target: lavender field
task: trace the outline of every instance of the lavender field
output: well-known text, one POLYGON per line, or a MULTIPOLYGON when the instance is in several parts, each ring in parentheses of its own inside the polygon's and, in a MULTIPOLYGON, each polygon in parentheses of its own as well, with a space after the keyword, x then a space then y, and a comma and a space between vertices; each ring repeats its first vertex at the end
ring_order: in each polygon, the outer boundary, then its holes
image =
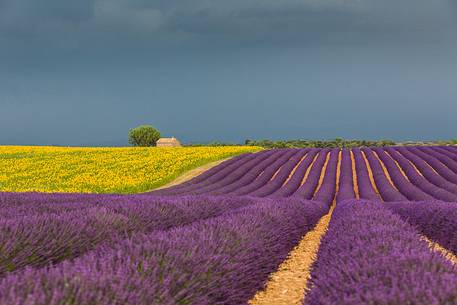
POLYGON ((129 195, 14 193, 0 193, 0 304, 24 305, 67 304, 101 305, 142 304, 313 304, 457 304, 457 146, 336 149, 277 149, 242 155, 231 159, 180 185, 143 194, 129 195), (300 297, 288 300, 287 294, 261 302, 257 296, 267 289, 276 293, 271 283, 283 264, 292 258, 294 249, 319 227, 326 215, 331 216, 326 228, 319 236, 309 269, 309 278, 293 268, 287 268, 294 276, 307 278, 302 284, 291 284, 300 297))

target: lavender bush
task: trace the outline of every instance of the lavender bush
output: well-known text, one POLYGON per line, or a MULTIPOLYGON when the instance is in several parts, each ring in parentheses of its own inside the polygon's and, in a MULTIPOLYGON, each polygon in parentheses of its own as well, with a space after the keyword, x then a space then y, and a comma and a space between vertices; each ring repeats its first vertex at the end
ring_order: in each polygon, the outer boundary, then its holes
MULTIPOLYGON (((378 190, 381 196, 384 201, 392 201, 407 200, 405 196, 392 186, 384 171, 380 162, 375 156, 372 150, 366 149, 368 150, 363 150, 371 168, 374 180, 378 190)), ((403 177, 399 177, 400 182, 405 182, 401 178, 403 177)))
POLYGON ((339 184, 337 196, 336 198, 337 202, 343 201, 349 199, 354 199, 355 197, 353 178, 352 162, 350 154, 350 151, 344 149, 341 153, 341 162, 340 169, 339 184))
POLYGON ((262 187, 270 181, 277 170, 279 170, 290 158, 299 153, 299 150, 295 149, 290 149, 283 155, 266 168, 263 171, 260 176, 259 176, 251 183, 237 187, 232 193, 234 195, 241 195, 250 194, 262 187))
POLYGON ((457 174, 454 172, 447 166, 437 158, 433 156, 422 151, 415 147, 411 147, 413 148, 408 148, 408 151, 419 157, 428 163, 437 173, 450 182, 454 184, 457 184, 457 174))
POLYGON ((318 220, 326 211, 325 205, 315 202, 307 202, 295 199, 276 201, 265 199, 257 204, 210 219, 196 222, 164 232, 156 232, 149 234, 139 234, 114 244, 108 248, 103 247, 89 253, 71 262, 67 261, 57 265, 41 269, 28 268, 10 275, 0 282, 0 304, 100 304, 133 304, 137 305, 146 304, 245 304, 264 284, 271 272, 275 270, 304 234, 313 227, 318 220))
POLYGON ((391 148, 388 148, 383 151, 388 152, 391 157, 401 166, 407 177, 410 182, 421 190, 434 198, 447 201, 457 201, 457 196, 441 187, 433 184, 427 180, 424 176, 419 173, 410 162, 410 161, 401 155, 395 150, 391 148))
POLYGON ((354 148, 356 149, 352 149, 354 160, 357 178, 357 182, 359 194, 360 198, 371 200, 377 200, 381 199, 373 187, 370 179, 366 163, 359 148, 354 148))
POLYGON ((331 151, 328 149, 322 149, 319 153, 309 172, 308 176, 306 180, 292 195, 293 196, 302 198, 307 199, 311 199, 313 196, 318 185, 322 170, 322 168, 326 162, 327 156, 331 151))
POLYGON ((426 242, 421 240, 413 227, 391 212, 381 204, 367 201, 346 201, 337 204, 327 232, 322 241, 313 269, 309 292, 305 299, 305 305, 314 305, 393 304, 404 304, 427 305, 433 304, 448 305, 457 304, 457 269, 439 254, 430 251, 426 242))
POLYGON ((197 189, 191 192, 193 194, 212 193, 215 194, 223 194, 232 191, 236 190, 238 187, 246 185, 251 182, 255 180, 260 173, 273 162, 287 151, 283 150, 279 150, 277 151, 272 151, 268 154, 263 155, 260 157, 256 158, 240 167, 231 173, 223 179, 217 182, 202 188, 197 189))
POLYGON ((164 230, 177 226, 188 224, 194 221, 217 216, 234 209, 254 204, 255 200, 250 198, 225 197, 215 198, 208 197, 150 198, 99 196, 96 204, 84 201, 68 203, 48 203, 44 200, 49 196, 45 194, 30 194, 27 206, 33 206, 34 214, 18 216, 0 219, 0 276, 28 265, 33 266, 41 266, 76 257, 94 248, 101 243, 112 244, 137 232, 147 233, 156 230, 164 230), (36 202, 43 201, 42 205, 36 202))
POLYGON ((403 219, 417 228, 417 230, 429 238, 455 254, 457 254, 457 205, 454 203, 435 201, 429 201, 425 202, 400 202, 386 203, 386 207, 398 214, 403 219))
POLYGON ((313 267, 310 289, 304 304, 457 304, 457 269, 448 261, 428 248, 420 233, 457 254, 457 149, 449 147, 394 147, 390 148, 336 149, 280 149, 238 156, 178 186, 145 194, 131 195, 45 194, 32 193, 16 194, 0 193, 0 303, 17 305, 110 304, 246 304, 265 284, 270 274, 275 271, 291 250, 330 208, 336 198, 336 207, 313 267), (370 200, 356 200, 355 185, 360 198, 370 200), (374 186, 371 181, 369 171, 373 174, 374 186), (337 164, 341 153, 340 171, 337 164), (353 180, 354 168, 357 181, 353 180))
POLYGON ((436 158, 452 171, 457 174, 457 161, 445 154, 441 151, 434 149, 430 147, 418 147, 419 150, 431 156, 436 158))
POLYGON ((440 175, 438 171, 429 164, 422 158, 412 153, 404 147, 400 147, 395 149, 400 153, 415 166, 426 179, 437 187, 443 188, 457 196, 457 185, 449 181, 444 177, 440 175))
POLYGON ((287 161, 287 163, 282 166, 275 177, 263 184, 261 187, 254 191, 249 193, 250 196, 264 197, 269 195, 281 188, 291 173, 291 172, 297 165, 302 159, 309 150, 307 149, 300 149, 297 154, 296 154, 287 161))
POLYGON ((250 153, 240 155, 236 156, 206 171, 202 174, 178 185, 165 189, 153 192, 157 195, 164 194, 176 194, 185 192, 190 190, 198 186, 203 186, 218 180, 222 176, 230 172, 243 164, 256 157, 257 155, 250 153))
POLYGON ((283 197, 287 197, 291 195, 299 188, 307 170, 312 163, 314 159, 319 152, 319 149, 311 149, 307 154, 295 171, 288 182, 279 189, 270 195, 270 197, 280 198, 283 197))
POLYGON ((336 187, 336 180, 337 168, 340 149, 332 149, 326 169, 322 183, 320 187, 314 195, 313 200, 326 203, 329 205, 332 203, 335 197, 336 187))

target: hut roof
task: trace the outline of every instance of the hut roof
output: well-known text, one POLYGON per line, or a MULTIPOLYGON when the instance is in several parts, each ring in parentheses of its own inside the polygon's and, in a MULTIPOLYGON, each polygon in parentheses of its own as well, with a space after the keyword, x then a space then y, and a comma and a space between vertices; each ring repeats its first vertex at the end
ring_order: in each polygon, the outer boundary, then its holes
POLYGON ((157 141, 160 142, 158 141, 163 142, 174 142, 178 141, 179 142, 176 138, 172 137, 173 138, 161 138, 157 141))
POLYGON ((177 139, 173 137, 171 138, 160 138, 157 142, 158 145, 164 145, 168 144, 177 145, 181 145, 180 141, 177 139))

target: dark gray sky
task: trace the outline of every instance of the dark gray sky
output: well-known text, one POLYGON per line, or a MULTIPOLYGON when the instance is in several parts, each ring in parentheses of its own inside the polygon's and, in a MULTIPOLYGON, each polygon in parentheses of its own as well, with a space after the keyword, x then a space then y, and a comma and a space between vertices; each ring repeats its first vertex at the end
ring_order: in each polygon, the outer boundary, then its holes
POLYGON ((185 142, 228 141, 240 142, 247 138, 387 138, 401 140, 457 138, 457 0, 146 0, 0 0, 0 144, 126 145, 128 128, 145 123, 156 125, 165 136, 177 136, 185 142))

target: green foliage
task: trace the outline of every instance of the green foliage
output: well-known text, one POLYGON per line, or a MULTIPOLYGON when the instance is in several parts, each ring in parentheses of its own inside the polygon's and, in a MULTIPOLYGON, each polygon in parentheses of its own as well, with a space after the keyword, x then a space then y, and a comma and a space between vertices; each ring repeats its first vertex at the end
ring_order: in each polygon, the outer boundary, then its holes
MULTIPOLYGON (((413 146, 448 145, 457 145, 457 139, 423 142, 411 141, 399 143, 389 140, 382 139, 380 140, 349 140, 341 138, 336 138, 332 140, 305 140, 301 139, 291 140, 279 140, 275 141, 266 139, 262 140, 253 140, 249 139, 245 140, 244 145, 249 146, 257 146, 269 149, 276 148, 342 148, 365 147, 403 146, 413 146)), ((204 144, 196 143, 187 144, 186 146, 192 146, 196 147, 201 146, 228 146, 241 145, 239 144, 219 142, 216 141, 204 144)))
POLYGON ((244 145, 253 146, 260 146, 266 148, 340 148, 363 147, 373 147, 392 146, 397 144, 393 141, 387 140, 370 141, 366 140, 346 140, 341 138, 337 138, 333 140, 304 140, 300 139, 296 140, 282 140, 278 141, 264 140, 246 140, 244 145))
POLYGON ((142 147, 155 146, 157 141, 161 136, 160 132, 151 125, 142 125, 135 128, 129 130, 128 141, 130 145, 142 147))
POLYGON ((442 144, 440 145, 457 145, 457 139, 449 139, 451 140, 438 141, 442 144))

